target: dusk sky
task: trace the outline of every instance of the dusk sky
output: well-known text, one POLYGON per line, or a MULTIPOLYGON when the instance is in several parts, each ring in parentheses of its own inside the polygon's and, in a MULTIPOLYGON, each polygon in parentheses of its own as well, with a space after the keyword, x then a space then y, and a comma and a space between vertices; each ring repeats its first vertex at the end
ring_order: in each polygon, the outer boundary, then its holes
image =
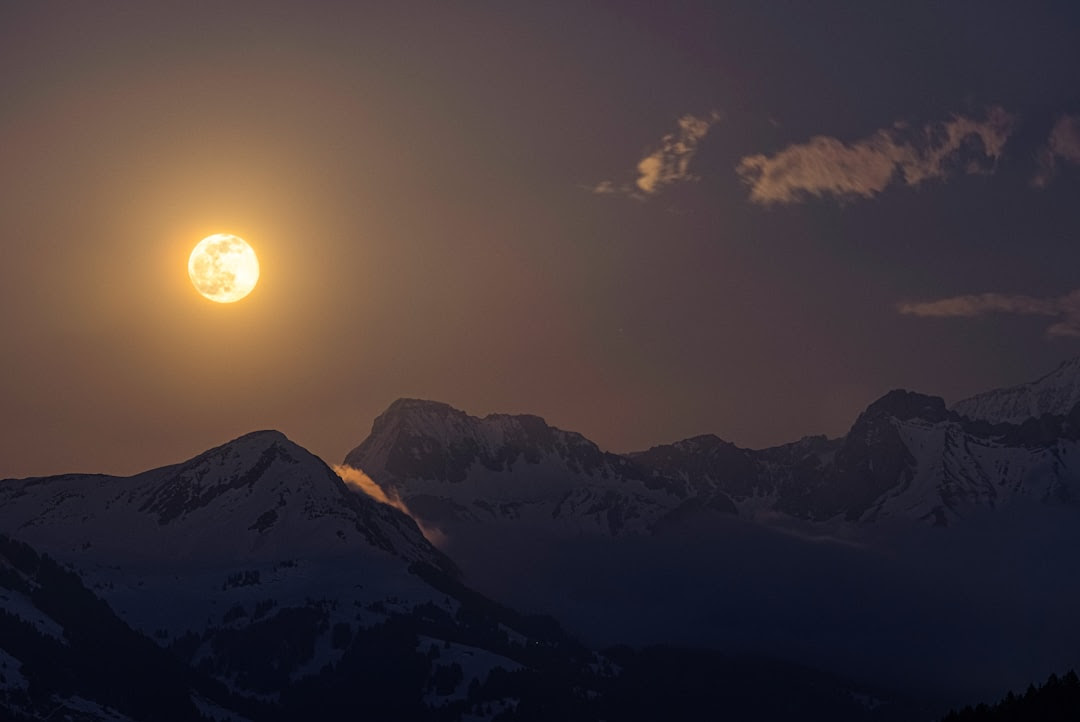
POLYGON ((0 478, 78 471, 126 474, 178 461, 254 429, 276 428, 333 464, 366 436, 376 415, 399 396, 442 400, 473 414, 533 413, 615 451, 631 451, 706 432, 755 449, 813 434, 842 435, 868 403, 895 387, 956 399, 1035 378, 1080 351, 1080 10, 1076 2, 758 2, 359 3, 215 2, 3 2, 0 15, 0 478), (254 293, 235 304, 216 304, 198 295, 187 275, 188 253, 213 232, 237 234, 254 246, 263 272, 254 293))

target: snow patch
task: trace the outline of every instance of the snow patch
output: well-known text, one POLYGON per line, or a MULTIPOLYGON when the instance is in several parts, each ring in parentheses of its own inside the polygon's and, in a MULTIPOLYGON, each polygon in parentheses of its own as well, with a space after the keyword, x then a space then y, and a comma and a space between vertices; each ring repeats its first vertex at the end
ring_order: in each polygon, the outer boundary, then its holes
POLYGON ((37 608, 31 599, 19 592, 8 589, 0 589, 0 608, 34 627, 39 633, 52 638, 66 645, 63 627, 50 617, 37 608))
POLYGON ((26 690, 29 686, 29 681, 21 674, 22 663, 0 647, 0 690, 6 691, 21 690, 26 690))

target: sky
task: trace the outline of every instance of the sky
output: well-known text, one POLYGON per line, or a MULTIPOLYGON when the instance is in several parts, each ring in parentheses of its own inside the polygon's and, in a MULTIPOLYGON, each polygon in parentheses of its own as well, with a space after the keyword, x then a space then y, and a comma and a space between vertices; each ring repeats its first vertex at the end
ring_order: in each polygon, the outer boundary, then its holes
POLYGON ((1080 349, 1080 7, 1071 2, 397 2, 13 2, 0 10, 0 478, 78 472, 127 474, 178 461, 255 429, 276 428, 333 464, 368 434, 373 419, 399 396, 444 401, 473 414, 532 413, 614 451, 636 450, 706 432, 754 449, 813 434, 842 435, 867 404, 895 387, 956 399, 1039 377, 1080 349), (238 234, 254 246, 263 272, 254 293, 236 304, 217 305, 199 296, 187 277, 187 254, 212 233, 238 234))

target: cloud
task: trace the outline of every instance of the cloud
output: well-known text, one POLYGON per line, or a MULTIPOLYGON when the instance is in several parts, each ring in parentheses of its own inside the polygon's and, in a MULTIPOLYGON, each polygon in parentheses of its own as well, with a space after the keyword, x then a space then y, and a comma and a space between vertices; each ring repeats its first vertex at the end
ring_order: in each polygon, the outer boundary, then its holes
POLYGON ((1039 169, 1032 181, 1033 185, 1040 188, 1047 186, 1055 175, 1059 159, 1080 166, 1080 116, 1072 115, 1062 115, 1056 121, 1051 131, 1046 144, 1041 148, 1038 154, 1039 169))
POLYGON ((970 318, 995 313, 1044 316, 1057 319, 1047 328, 1047 335, 1053 337, 1080 337, 1080 288, 1060 297, 1041 298, 1024 295, 1013 295, 994 293, 958 296, 931 301, 898 304, 898 311, 903 314, 924 317, 957 317, 970 318))
POLYGON ((690 173, 689 166, 701 141, 709 131, 722 117, 718 111, 712 111, 708 116, 700 117, 688 114, 679 118, 677 131, 663 136, 659 147, 643 157, 636 165, 637 177, 633 184, 628 183, 618 184, 610 180, 602 181, 590 188, 593 193, 601 195, 627 195, 641 199, 657 193, 664 187, 679 182, 698 180, 697 176, 690 173))
POLYGON ((615 194, 625 192, 609 180, 605 180, 597 184, 591 188, 593 193, 602 195, 615 194))
POLYGON ((988 171, 984 161, 997 161, 1013 128, 1014 118, 1000 107, 991 107, 982 121, 955 114, 949 121, 929 124, 914 132, 901 122, 850 144, 827 136, 815 136, 805 143, 792 145, 771 156, 761 154, 742 157, 735 170, 750 189, 750 200, 761 205, 802 202, 809 197, 833 196, 843 200, 872 197, 897 181, 913 187, 927 180, 947 178, 957 162, 967 160, 964 170, 968 174, 988 171))
POLYGON ((353 467, 341 465, 333 465, 333 471, 353 490, 361 492, 377 501, 394 507, 407 514, 411 515, 407 507, 396 494, 388 496, 384 490, 362 470, 353 467))
POLYGON ((331 469, 351 488, 357 492, 362 493, 378 502, 391 506, 411 517, 417 524, 422 534, 434 545, 441 546, 446 540, 446 536, 440 529, 428 526, 411 512, 402 499, 395 493, 389 494, 363 471, 357 468, 343 465, 333 465, 331 469))

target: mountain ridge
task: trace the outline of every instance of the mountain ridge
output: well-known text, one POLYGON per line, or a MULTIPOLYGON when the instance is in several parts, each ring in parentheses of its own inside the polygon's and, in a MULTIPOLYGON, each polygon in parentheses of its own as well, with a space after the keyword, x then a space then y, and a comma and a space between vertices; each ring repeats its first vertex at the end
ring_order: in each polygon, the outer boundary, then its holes
POLYGON ((990 390, 956 402, 950 408, 962 416, 975 420, 981 420, 993 423, 1020 423, 1029 418, 1037 418, 1045 414, 1066 415, 1080 400, 1080 355, 1062 362, 1052 371, 1032 381, 1012 386, 990 390))
POLYGON ((424 538, 412 518, 353 491, 323 461, 275 430, 264 430, 245 434, 184 461, 124 477, 73 474, 0 481, 0 520, 11 530, 21 530, 28 539, 35 542, 34 528, 67 527, 70 550, 104 547, 109 554, 120 555, 127 541, 123 535, 113 538, 118 529, 142 528, 151 522, 166 529, 166 537, 175 539, 178 554, 202 553, 210 555, 229 548, 234 558, 258 558, 268 535, 300 533, 297 543, 316 543, 303 530, 304 523, 333 527, 343 542, 348 534, 362 535, 367 543, 388 553, 399 553, 410 561, 423 561, 451 569, 424 538), (221 529, 212 550, 199 543, 198 530, 210 524, 221 529), (36 507, 23 498, 19 504, 9 503, 18 496, 38 498, 36 507))
MULTIPOLYGON (((443 403, 411 399, 396 400, 374 422, 371 434, 345 456, 345 465, 362 469, 388 491, 398 495, 427 522, 437 526, 499 518, 520 520, 524 511, 535 522, 568 526, 567 508, 578 517, 577 531, 592 529, 611 534, 653 532, 666 520, 692 509, 709 508, 754 517, 776 513, 814 522, 838 521, 861 523, 890 517, 906 517, 945 526, 977 506, 1000 505, 1016 495, 1052 499, 1075 498, 1073 465, 1080 472, 1077 444, 1080 402, 1069 405, 1074 381, 1080 394, 1080 359, 1073 359, 1039 381, 1054 377, 1064 397, 1048 407, 1063 412, 1010 422, 966 417, 939 397, 896 388, 870 403, 841 438, 813 436, 765 449, 746 449, 708 433, 636 452, 612 455, 580 434, 549 426, 538 416, 497 414, 477 418, 443 403), (513 486, 529 490, 514 496, 513 486)), ((998 389, 981 397, 1012 393, 998 389)))
POLYGON ((426 605, 452 617, 457 603, 415 571, 429 568, 428 578, 457 578, 457 567, 424 537, 411 516, 351 489, 320 459, 274 430, 245 434, 184 461, 126 477, 71 475, 0 481, 0 529, 78 571, 85 587, 105 601, 131 628, 170 649, 186 663, 243 694, 266 694, 290 681, 310 677, 343 658, 344 642, 357 632, 426 605), (265 649, 253 658, 249 649, 265 649))
POLYGON ((1072 554, 1060 540, 1074 538, 1080 513, 1080 405, 1013 424, 970 419, 949 408, 941 397, 895 388, 869 403, 840 438, 813 436, 766 449, 747 449, 708 433, 626 454, 609 454, 602 473, 571 465, 563 452, 549 453, 544 439, 567 432, 548 426, 515 441, 515 451, 533 450, 534 461, 519 453, 514 464, 483 464, 478 449, 493 439, 504 445, 503 416, 474 417, 454 409, 454 428, 412 424, 408 415, 423 403, 395 405, 383 421, 405 433, 381 437, 376 428, 346 458, 384 488, 397 494, 420 519, 444 532, 446 548, 477 588, 518 605, 535 605, 589 638, 610 641, 632 629, 638 641, 710 638, 712 646, 762 645, 814 664, 833 653, 834 670, 846 674, 902 675, 909 683, 933 687, 1043 673, 1022 650, 1039 647, 1042 660, 1060 667, 1072 663, 1068 651, 1058 654, 1058 639, 1076 639, 1077 627, 1066 613, 1047 609, 1025 590, 1054 590, 1055 598, 1075 598, 1072 554), (438 458, 451 448, 459 451, 454 475, 434 473, 417 458, 438 458), (965 646, 973 635, 998 641, 979 651, 965 646), (877 655, 890 648, 907 651, 904 659, 877 655), (1026 628, 1014 619, 1045 619, 1026 628))

